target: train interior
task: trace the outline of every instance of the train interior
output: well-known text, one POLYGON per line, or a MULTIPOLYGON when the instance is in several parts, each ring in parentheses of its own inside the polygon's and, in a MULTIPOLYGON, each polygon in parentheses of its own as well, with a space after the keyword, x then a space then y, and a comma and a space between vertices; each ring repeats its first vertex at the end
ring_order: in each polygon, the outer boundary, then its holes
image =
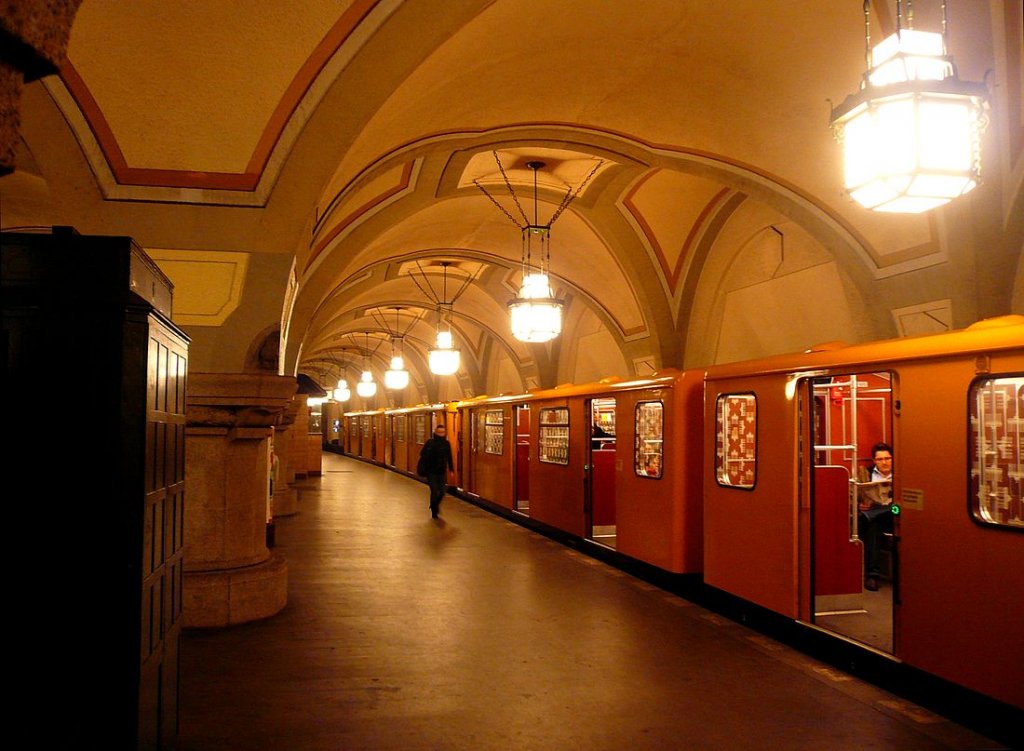
POLYGON ((899 519, 886 508, 892 501, 892 482, 871 481, 872 446, 881 441, 893 447, 893 377, 891 373, 864 372, 810 379, 811 408, 802 412, 810 416, 814 450, 810 452, 811 536, 814 623, 822 628, 890 654, 894 652, 895 605, 898 591, 898 560, 894 520, 899 519), (877 553, 880 574, 874 579, 866 578, 866 532, 864 511, 873 517, 878 512, 877 553))
POLYGON ((611 548, 616 548, 617 527, 616 522, 616 479, 617 461, 616 424, 616 400, 612 398, 596 398, 589 401, 589 431, 591 436, 587 466, 588 480, 587 485, 589 498, 586 499, 586 506, 589 510, 588 526, 591 540, 611 548))

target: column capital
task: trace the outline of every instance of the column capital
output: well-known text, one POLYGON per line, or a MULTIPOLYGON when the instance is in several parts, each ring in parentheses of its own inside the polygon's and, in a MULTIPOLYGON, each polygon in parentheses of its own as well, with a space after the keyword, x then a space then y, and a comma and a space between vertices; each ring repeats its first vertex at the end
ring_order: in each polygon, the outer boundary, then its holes
POLYGON ((258 428, 273 427, 289 408, 297 388, 296 379, 289 376, 249 373, 216 373, 190 372, 188 376, 186 398, 186 418, 188 427, 258 428))

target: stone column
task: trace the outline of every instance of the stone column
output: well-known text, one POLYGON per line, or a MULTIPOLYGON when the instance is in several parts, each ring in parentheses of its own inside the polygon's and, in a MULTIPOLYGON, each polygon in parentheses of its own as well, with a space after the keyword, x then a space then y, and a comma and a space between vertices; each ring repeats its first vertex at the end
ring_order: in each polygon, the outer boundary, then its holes
POLYGON ((293 428, 293 433, 290 443, 290 453, 292 469, 296 480, 304 480, 308 475, 307 447, 308 443, 307 437, 309 430, 309 408, 306 402, 307 396, 299 394, 295 398, 297 405, 297 411, 293 428))
POLYGON ((266 525, 270 463, 270 442, 274 425, 287 407, 296 388, 296 379, 277 375, 192 372, 188 376, 186 406, 186 473, 188 489, 185 517, 184 625, 191 627, 225 626, 268 617, 280 611, 287 603, 287 566, 283 555, 266 547, 266 525))
POLYGON ((298 404, 293 398, 281 414, 274 428, 274 451, 278 459, 278 470, 272 504, 274 518, 294 515, 297 511, 298 491, 293 485, 295 478, 290 445, 295 435, 295 421, 298 410, 298 404))

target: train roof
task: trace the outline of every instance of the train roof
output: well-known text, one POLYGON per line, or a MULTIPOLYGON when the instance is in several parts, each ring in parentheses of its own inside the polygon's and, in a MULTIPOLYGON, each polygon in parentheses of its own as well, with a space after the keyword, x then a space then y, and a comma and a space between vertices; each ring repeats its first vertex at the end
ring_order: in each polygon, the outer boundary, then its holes
POLYGON ((980 321, 964 329, 927 335, 878 341, 853 345, 832 343, 800 352, 706 367, 706 378, 710 380, 740 376, 807 371, 841 366, 878 365, 903 361, 946 357, 963 354, 1019 350, 1024 353, 1024 315, 1008 315, 980 321))
POLYGON ((531 401, 582 395, 608 395, 623 391, 655 387, 671 387, 685 372, 674 369, 664 369, 645 377, 635 378, 609 377, 596 382, 581 384, 568 383, 547 389, 538 389, 516 394, 491 396, 485 395, 457 402, 457 407, 473 407, 514 402, 519 403, 531 401))

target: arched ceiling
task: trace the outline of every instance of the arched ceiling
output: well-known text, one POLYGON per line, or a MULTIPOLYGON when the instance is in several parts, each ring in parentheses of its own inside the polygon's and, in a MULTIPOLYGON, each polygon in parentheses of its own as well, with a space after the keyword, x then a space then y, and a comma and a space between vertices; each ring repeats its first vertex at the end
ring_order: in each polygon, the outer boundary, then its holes
MULTIPOLYGON (((561 344, 525 345, 510 338, 506 306, 519 281, 520 232, 475 185, 480 183, 514 215, 495 154, 528 212, 532 214, 533 158, 547 163, 538 176, 539 215, 549 218, 567 192, 590 180, 552 228, 552 273, 568 314, 593 341, 614 342, 616 369, 680 365, 701 270, 726 226, 738 216, 777 216, 836 261, 844 279, 857 286, 944 258, 934 218, 870 214, 842 194, 839 152, 827 124, 830 105, 857 89, 863 70, 862 2, 806 0, 681 3, 676 0, 594 3, 590 0, 287 0, 254 8, 223 0, 177 3, 89 0, 79 9, 63 74, 25 90, 25 145, 20 171, 1 184, 6 224, 66 222, 85 232, 129 232, 146 247, 294 255, 293 291, 280 290, 287 336, 284 367, 336 372, 340 361, 365 356, 366 336, 384 343, 373 359, 382 370, 391 351, 377 311, 401 307, 418 398, 439 393, 424 365, 436 323, 433 305, 412 279, 421 272, 436 283, 440 260, 451 261, 453 277, 474 275, 473 284, 455 305, 454 329, 464 354, 463 391, 481 393, 497 353, 512 360, 524 387, 557 379, 561 344)), ((991 37, 1000 24, 987 0, 951 2, 950 48, 963 78, 973 80, 1021 64, 998 56, 991 37)), ((873 3, 872 23, 878 38, 894 29, 892 2, 873 3)), ((938 2, 915 4, 919 28, 938 27, 938 2)), ((1020 94, 1007 123, 1016 145, 1008 167, 1020 152, 1020 94)))

